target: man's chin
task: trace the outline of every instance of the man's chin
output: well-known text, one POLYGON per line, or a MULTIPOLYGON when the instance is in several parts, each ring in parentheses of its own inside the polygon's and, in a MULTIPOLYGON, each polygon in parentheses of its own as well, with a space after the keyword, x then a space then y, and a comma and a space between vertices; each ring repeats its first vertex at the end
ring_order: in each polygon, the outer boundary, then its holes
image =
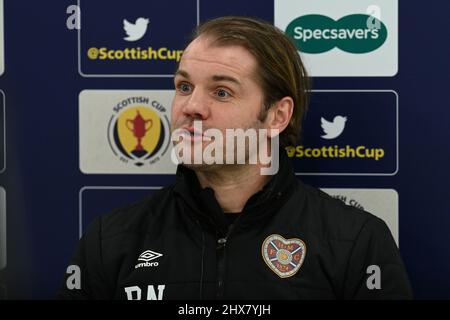
POLYGON ((182 163, 183 166, 194 171, 203 172, 210 172, 219 170, 225 166, 225 164, 211 164, 201 163, 197 164, 193 163, 182 163))

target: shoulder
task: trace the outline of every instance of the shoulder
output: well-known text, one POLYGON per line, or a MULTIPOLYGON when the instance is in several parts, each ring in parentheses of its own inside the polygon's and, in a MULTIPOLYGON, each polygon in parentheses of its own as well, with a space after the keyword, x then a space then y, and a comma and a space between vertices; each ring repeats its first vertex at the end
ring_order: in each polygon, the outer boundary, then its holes
POLYGON ((302 208, 300 214, 302 223, 307 225, 308 230, 323 238, 330 240, 353 241, 357 239, 361 232, 384 232, 388 230, 384 221, 370 213, 353 206, 347 205, 342 201, 332 197, 321 190, 303 183, 299 182, 296 192, 295 200, 300 208, 302 208))

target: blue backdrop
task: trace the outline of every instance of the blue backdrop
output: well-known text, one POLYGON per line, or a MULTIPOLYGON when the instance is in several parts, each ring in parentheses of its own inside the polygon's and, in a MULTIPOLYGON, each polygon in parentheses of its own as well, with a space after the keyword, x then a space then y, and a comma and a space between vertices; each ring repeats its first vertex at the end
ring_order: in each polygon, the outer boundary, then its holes
MULTIPOLYGON (((45 1, 4 0, 4 72, 0 77, 0 88, 5 96, 0 101, 0 172, 0 185, 6 193, 6 222, 5 240, 6 244, 6 265, 0 272, 0 298, 48 299, 54 297, 79 236, 80 229, 94 216, 143 196, 152 190, 145 188, 164 186, 175 180, 173 175, 143 174, 85 174, 80 171, 79 140, 79 92, 87 89, 154 90, 173 89, 173 78, 164 76, 140 77, 146 74, 172 74, 176 61, 159 61, 149 66, 146 62, 103 63, 86 58, 86 50, 91 47, 113 46, 122 49, 132 45, 123 41, 122 19, 128 17, 150 16, 150 21, 161 27, 151 40, 154 48, 182 49, 192 28, 196 23, 213 17, 231 14, 255 16, 274 22, 274 1, 197 1, 178 1, 164 1, 158 4, 147 1, 131 1, 121 2, 81 0, 82 22, 79 62, 78 32, 66 28, 67 7, 77 3, 73 0, 45 1)), ((343 143, 382 145, 387 156, 378 163, 322 159, 319 163, 306 158, 295 164, 313 174, 320 167, 336 173, 345 168, 356 172, 388 173, 384 175, 298 175, 305 182, 319 187, 338 188, 389 188, 398 191, 399 207, 399 234, 400 248, 417 298, 450 298, 450 234, 449 173, 450 103, 448 86, 450 82, 450 29, 448 25, 449 2, 414 2, 399 1, 399 33, 398 73, 394 76, 378 77, 313 77, 314 90, 362 90, 360 94, 315 94, 308 117, 312 119, 305 128, 305 144, 309 143, 308 135, 318 134, 309 125, 323 117, 329 120, 336 114, 329 110, 331 103, 341 105, 350 117, 366 119, 367 123, 349 126, 343 143), (364 142, 358 141, 358 133, 370 132, 364 142), (314 106, 325 105, 322 113, 316 115, 314 106), (381 94, 370 93, 370 90, 383 90, 381 94), (367 100, 362 109, 360 100, 367 100)))

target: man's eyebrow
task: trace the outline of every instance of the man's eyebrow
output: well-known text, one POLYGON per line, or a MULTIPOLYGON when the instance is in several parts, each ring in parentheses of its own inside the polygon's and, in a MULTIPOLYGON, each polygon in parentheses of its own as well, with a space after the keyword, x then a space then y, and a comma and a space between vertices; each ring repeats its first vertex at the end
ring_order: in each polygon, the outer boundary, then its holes
POLYGON ((241 85, 241 82, 237 79, 233 77, 225 75, 214 75, 213 77, 212 75, 212 80, 215 81, 227 81, 232 82, 238 85, 241 85))
MULTIPOLYGON (((211 78, 212 80, 216 82, 223 81, 228 81, 236 84, 240 86, 241 84, 241 82, 237 79, 231 76, 225 75, 213 75, 211 78)), ((190 77, 187 71, 180 69, 179 69, 175 72, 175 76, 179 75, 187 79, 190 79, 190 77)))
POLYGON ((175 72, 175 76, 179 75, 188 79, 190 78, 189 74, 185 71, 181 69, 179 69, 175 72))

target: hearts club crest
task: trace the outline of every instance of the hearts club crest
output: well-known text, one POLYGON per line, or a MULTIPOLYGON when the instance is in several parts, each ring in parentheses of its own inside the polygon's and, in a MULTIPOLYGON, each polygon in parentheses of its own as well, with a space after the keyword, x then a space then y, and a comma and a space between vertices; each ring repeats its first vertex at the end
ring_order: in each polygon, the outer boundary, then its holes
POLYGON ((304 242, 298 238, 286 239, 280 235, 274 234, 266 238, 262 245, 262 255, 265 262, 272 271, 282 278, 290 277, 297 273, 304 261, 306 253, 306 246, 304 242))

